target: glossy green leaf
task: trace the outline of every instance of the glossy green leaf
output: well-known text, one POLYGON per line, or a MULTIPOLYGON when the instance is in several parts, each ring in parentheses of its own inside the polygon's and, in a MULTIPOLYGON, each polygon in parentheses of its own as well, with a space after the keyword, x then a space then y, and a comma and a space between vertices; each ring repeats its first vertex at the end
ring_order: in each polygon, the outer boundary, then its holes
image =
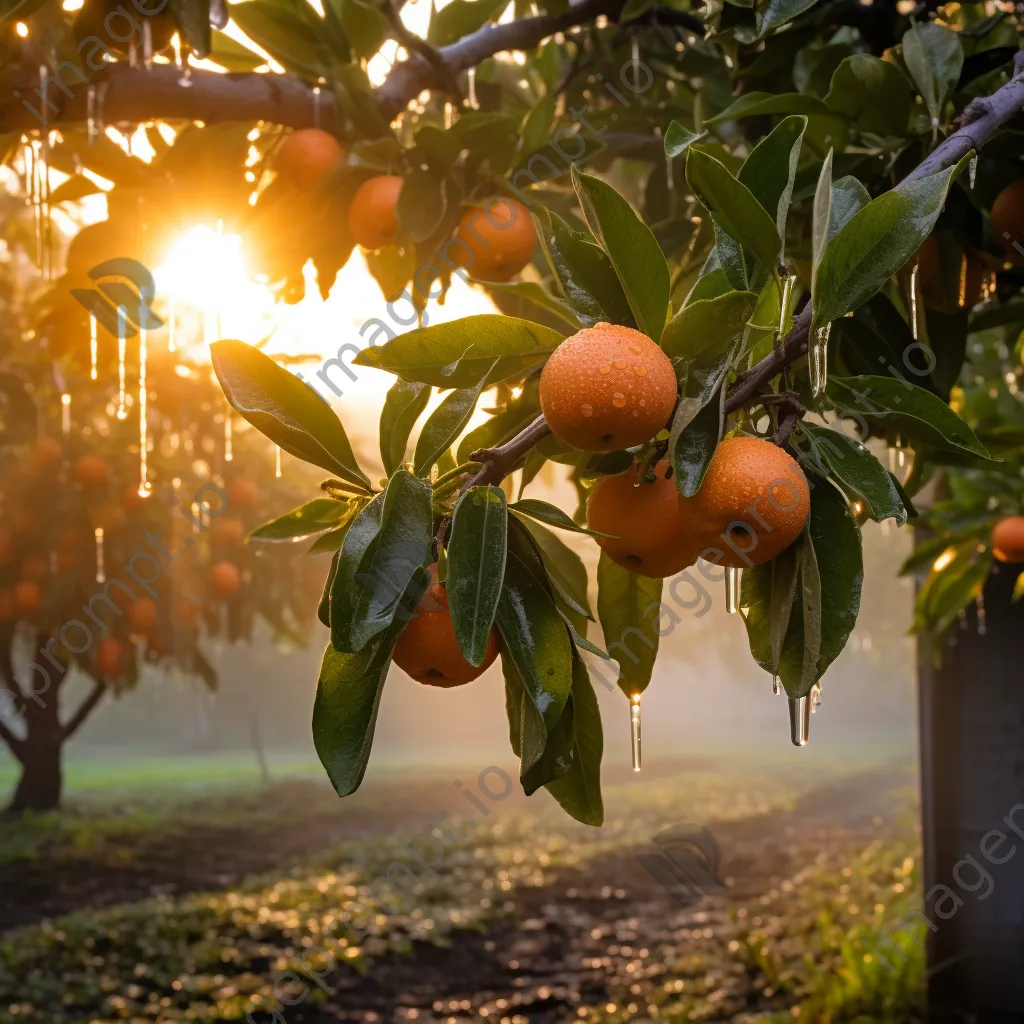
POLYGON ((685 153, 689 146, 707 137, 707 132, 695 133, 688 130, 676 121, 672 121, 665 132, 664 143, 666 155, 670 158, 676 158, 685 153))
POLYGON ((830 149, 824 161, 820 172, 813 202, 812 217, 812 294, 817 288, 818 269, 830 238, 833 150, 830 149))
MULTIPOLYGON (((291 71, 313 79, 330 75, 332 59, 321 22, 312 8, 305 9, 298 5, 287 5, 266 0, 250 0, 231 11, 231 18, 245 34, 281 64, 291 71)), ((204 5, 175 0, 176 4, 183 13, 188 13, 189 8, 201 9, 204 5)), ((201 55, 209 51, 209 19, 205 18, 207 44, 201 55)))
POLYGON ((430 385, 398 379, 388 391, 380 418, 380 451, 385 473, 389 476, 404 462, 409 438, 416 421, 428 404, 432 390, 430 385))
POLYGON ((428 41, 435 46, 446 46, 479 29, 488 22, 497 18, 508 5, 508 0, 451 0, 444 7, 433 12, 428 29, 428 41))
POLYGON ((604 635, 606 652, 620 665, 618 685, 628 697, 642 693, 650 682, 659 645, 659 622, 663 581, 635 574, 617 565, 602 552, 598 563, 598 615, 604 635))
POLYGON ((892 476, 863 444, 839 431, 803 421, 799 427, 811 444, 808 456, 820 475, 828 475, 834 478, 846 492, 860 500, 873 520, 879 522, 889 518, 895 518, 898 526, 907 522, 907 511, 894 484, 892 476))
POLYGON ((807 126, 807 117, 800 115, 792 115, 785 118, 755 146, 739 171, 738 180, 748 188, 764 209, 774 219, 780 239, 785 239, 788 214, 793 192, 804 132, 807 126))
POLYGON ((670 276, 664 255, 652 232, 623 197, 603 180, 578 172, 573 166, 572 178, 587 225, 608 256, 625 293, 639 330, 657 342, 665 325, 670 306, 670 276))
POLYGON ((334 579, 337 573, 340 559, 340 551, 336 551, 333 556, 329 570, 318 605, 317 613, 319 621, 326 627, 330 628, 330 595, 334 579))
POLYGON ((592 536, 609 537, 613 539, 619 539, 613 535, 596 531, 577 525, 566 513, 556 506, 540 499, 524 498, 509 506, 511 510, 557 528, 592 536))
POLYGON ((548 783, 546 788, 568 814, 580 822, 597 827, 603 825, 604 813, 600 782, 600 768, 603 751, 603 731, 599 707, 585 664, 577 653, 573 660, 571 739, 572 758, 569 770, 555 781, 548 783))
POLYGON ((798 588, 800 584, 800 549, 805 541, 803 537, 769 563, 770 596, 768 604, 768 643, 770 654, 770 667, 773 675, 777 674, 785 638, 788 632, 798 588))
POLYGON ((755 6, 758 37, 763 37, 769 33, 778 29, 814 6, 817 0, 756 0, 755 6))
POLYGON ((365 348, 353 363, 390 371, 408 381, 415 381, 445 388, 475 387, 486 377, 485 384, 494 383, 520 373, 545 359, 564 338, 560 333, 529 321, 492 314, 480 314, 415 330, 393 339, 382 346, 365 348))
POLYGON ((823 607, 822 582, 815 547, 809 535, 809 530, 805 530, 803 541, 798 548, 799 570, 798 594, 801 605, 802 654, 799 681, 783 675, 782 680, 789 696, 801 696, 807 694, 820 677, 819 667, 823 638, 823 607))
POLYGON ((213 365, 219 381, 231 406, 249 422, 289 454, 333 473, 345 480, 369 488, 369 481, 359 468, 343 426, 328 404, 314 389, 254 347, 237 341, 217 341, 210 346, 213 365))
POLYGON ((520 129, 519 142, 520 152, 525 155, 529 155, 549 145, 552 126, 555 119, 556 107, 554 98, 545 95, 533 106, 524 119, 520 129))
POLYGON ((568 613, 577 631, 585 632, 586 620, 593 620, 588 597, 588 578, 587 571, 580 556, 565 544, 555 535, 528 517, 520 516, 519 520, 528 532, 542 558, 556 601, 564 612, 568 613))
POLYGON ((828 227, 828 240, 831 241, 853 216, 865 207, 871 201, 871 197, 864 185, 854 176, 845 176, 832 183, 828 227))
MULTIPOLYGON (((489 374, 486 368, 480 382, 474 387, 457 389, 450 392, 424 423, 416 444, 414 456, 414 471, 418 476, 427 473, 444 452, 448 451, 467 425, 472 416, 489 374)), ((498 364, 496 359, 492 364, 492 369, 498 364)))
POLYGON ((874 200, 853 216, 828 244, 820 261, 817 278, 817 291, 812 295, 813 309, 812 329, 840 318, 871 298, 888 279, 905 265, 930 233, 943 207, 949 186, 962 167, 962 163, 922 179, 904 182, 874 200))
POLYGON ((381 11, 366 0, 328 0, 328 4, 336 13, 346 36, 357 58, 370 59, 377 53, 389 32, 389 24, 381 11))
POLYGON ((402 597, 418 569, 430 562, 432 537, 432 493, 430 484, 400 469, 390 478, 386 491, 359 514, 346 536, 331 597, 332 642, 336 650, 347 653, 358 653, 392 623, 402 597))
POLYGON ((505 578, 496 616, 505 651, 516 667, 530 700, 543 719, 548 729, 553 728, 563 711, 571 688, 572 670, 571 645, 566 627, 559 614, 548 584, 544 565, 520 523, 510 517, 505 578))
POLYGON ((733 342, 743 331, 757 304, 757 295, 748 291, 729 291, 717 297, 692 301, 682 307, 669 322, 662 337, 662 347, 670 358, 683 357, 691 361, 703 362, 705 357, 714 357, 733 342))
POLYGON ((803 93, 772 93, 753 91, 743 95, 719 114, 705 120, 705 124, 712 125, 753 116, 781 114, 785 115, 794 114, 828 116, 834 116, 832 110, 821 100, 814 96, 803 93))
POLYGON ((854 122, 859 131, 888 135, 901 135, 906 132, 911 106, 910 83, 900 70, 893 64, 866 53, 857 53, 845 59, 834 72, 825 102, 828 107, 844 115, 854 122))
POLYGON ((551 313, 565 324, 568 333, 574 333, 585 325, 569 305, 551 294, 540 284, 534 281, 512 281, 508 282, 483 282, 488 291, 515 296, 551 313))
POLYGON ((543 717, 528 694, 522 678, 514 662, 503 648, 501 655, 502 668, 505 682, 506 708, 509 724, 510 740, 513 751, 520 759, 520 778, 525 790, 532 781, 529 774, 543 759, 548 746, 548 730, 543 717))
POLYGON ((721 438, 724 420, 720 389, 719 395, 703 406, 693 419, 670 440, 671 459, 677 488, 685 497, 692 497, 699 491, 721 438))
POLYGON ((897 378, 866 375, 848 378, 832 377, 828 383, 828 394, 840 415, 863 419, 867 422, 895 431, 912 440, 922 441, 940 450, 971 455, 983 459, 989 458, 989 454, 970 428, 948 405, 932 393, 897 378))
POLYGON ((589 326, 602 321, 633 327, 637 325, 621 283, 607 254, 587 236, 570 228, 568 224, 554 213, 538 207, 534 212, 535 225, 542 249, 565 299, 583 324, 589 326))
POLYGON ((952 92, 959 80, 964 61, 964 51, 957 33, 935 22, 929 22, 919 25, 912 20, 911 26, 902 38, 902 55, 908 71, 923 99, 931 117, 936 124, 940 121, 946 99, 952 92))
POLYGON ((472 487, 461 496, 456 506, 447 550, 448 566, 446 583, 450 609, 457 641, 464 657, 473 665, 480 665, 484 657, 502 589, 506 559, 507 513, 504 493, 498 487, 472 487))
POLYGON ((768 214, 748 188, 728 171, 725 165, 709 154, 699 149, 689 149, 686 161, 686 177, 695 194, 724 232, 747 249, 767 268, 774 270, 782 250, 782 243, 774 218, 768 214))
POLYGON ((344 521, 357 513, 359 506, 354 502, 345 502, 330 498, 316 498, 289 512, 254 529, 249 536, 249 540, 258 541, 293 541, 337 527, 344 521))

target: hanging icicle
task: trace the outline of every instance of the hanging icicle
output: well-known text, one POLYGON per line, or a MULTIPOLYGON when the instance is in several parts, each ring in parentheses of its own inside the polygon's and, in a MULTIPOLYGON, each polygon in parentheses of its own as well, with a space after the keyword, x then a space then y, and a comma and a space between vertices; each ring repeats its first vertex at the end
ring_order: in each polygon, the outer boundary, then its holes
POLYGON ((280 446, 275 445, 275 478, 281 479, 282 475, 282 465, 281 450, 280 446))
POLYGON ((733 567, 727 567, 725 570, 725 579, 726 609, 728 614, 736 614, 739 609, 740 569, 733 567))
POLYGON ((92 146, 98 133, 96 117, 96 86, 90 83, 87 87, 87 137, 88 145, 92 146))
POLYGON ((778 695, 782 692, 780 679, 778 675, 774 675, 772 680, 773 694, 778 695))
POLYGON ((971 156, 968 164, 969 178, 969 185, 972 191, 975 187, 979 155, 978 151, 974 151, 971 156))
POLYGON ((66 392, 61 395, 62 429, 62 434, 66 437, 70 435, 71 427, 71 395, 66 392))
POLYGON ((958 308, 962 309, 966 306, 967 286, 968 264, 966 252, 961 252, 958 286, 958 308))
POLYGON ((444 121, 444 127, 446 131, 451 129, 454 124, 454 105, 450 102, 445 102, 443 115, 444 121))
POLYGON ((832 326, 831 322, 817 329, 811 342, 809 357, 809 367, 812 396, 816 398, 826 392, 827 384, 828 344, 832 326))
POLYGON ((148 414, 147 360, 148 356, 147 345, 147 331, 145 327, 140 325, 139 334, 139 370, 138 387, 140 456, 139 467, 140 475, 138 493, 140 497, 148 497, 152 491, 152 487, 148 479, 148 414))
POLYGON ((634 33, 631 39, 631 63, 633 83, 634 90, 640 91, 640 47, 638 35, 634 33))
POLYGON ((811 690, 811 713, 815 714, 822 702, 822 690, 819 683, 815 683, 811 690))
POLYGON ((914 341, 919 341, 918 300, 917 287, 919 267, 919 263, 915 262, 910 274, 909 281, 909 302, 910 324, 911 331, 914 341))
POLYGON ((95 315, 90 313, 89 317, 90 339, 90 379, 95 381, 98 377, 98 350, 97 321, 95 315))
POLYGON ((231 411, 227 410, 224 416, 224 461, 229 462, 233 461, 233 449, 232 426, 231 411))
POLYGON ((475 67, 470 67, 467 71, 467 100, 469 108, 474 110, 478 109, 476 89, 476 71, 475 67))
POLYGON ((641 694, 634 694, 630 702, 631 742, 633 772, 640 772, 642 767, 641 724, 641 694))
POLYGON ((153 65, 153 52, 152 29, 149 17, 142 19, 143 29, 143 41, 142 45, 143 61, 144 68, 147 72, 151 70, 153 65))
POLYGON ((98 583, 104 583, 106 579, 104 561, 104 531, 102 527, 96 527, 94 531, 95 547, 95 558, 96 566, 95 581, 98 583))
POLYGON ((127 417, 126 402, 126 357, 127 319, 125 306, 118 306, 118 405, 116 413, 117 419, 123 420, 127 417))
POLYGON ((798 698, 790 697, 788 701, 792 745, 801 746, 808 744, 809 736, 811 705, 811 699, 807 695, 798 698))

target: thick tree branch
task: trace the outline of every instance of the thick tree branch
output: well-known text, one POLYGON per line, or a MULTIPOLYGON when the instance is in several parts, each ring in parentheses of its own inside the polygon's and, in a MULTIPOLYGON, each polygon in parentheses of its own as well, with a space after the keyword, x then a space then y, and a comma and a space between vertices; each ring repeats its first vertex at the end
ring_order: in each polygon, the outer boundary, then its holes
POLYGON ((0 740, 3 740, 14 755, 20 762, 22 759, 22 752, 26 741, 20 739, 11 732, 1 719, 0 721, 0 740))
POLYGON ((482 449, 471 453, 470 457, 472 461, 481 463, 481 468, 461 486, 461 490, 465 491, 474 486, 491 484, 497 486, 515 467, 518 461, 537 443, 551 432, 544 415, 540 415, 527 427, 507 443, 495 449, 482 449))
POLYGON ((62 732, 65 739, 70 738, 81 726, 95 708, 106 692, 107 688, 105 681, 96 680, 91 691, 68 722, 63 727, 62 732))

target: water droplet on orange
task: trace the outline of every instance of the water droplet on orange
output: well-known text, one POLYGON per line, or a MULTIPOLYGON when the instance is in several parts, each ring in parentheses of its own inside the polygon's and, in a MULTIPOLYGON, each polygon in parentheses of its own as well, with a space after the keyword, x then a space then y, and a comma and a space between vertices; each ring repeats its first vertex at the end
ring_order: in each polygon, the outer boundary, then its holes
POLYGON ((647 403, 646 404, 646 399, 641 399, 639 403, 640 407, 645 407, 647 403))
POLYGON ((615 408, 623 408, 626 404, 626 398, 622 393, 616 392, 613 396, 612 403, 615 408))
POLYGON ((608 375, 611 371, 611 366, 606 364, 599 366, 599 372, 603 375, 608 375))
POLYGON ((593 414, 593 408, 591 404, 587 403, 581 406, 581 412, 584 417, 591 417, 593 414))
POLYGON ((633 409, 632 416, 634 417, 638 417, 638 410, 633 409))
POLYGON ((640 356, 642 353, 642 349, 636 346, 631 345, 629 348, 630 353, 636 356, 640 356))
POLYGON ((648 369, 645 365, 641 364, 633 364, 633 371, 635 375, 642 377, 648 375, 648 369))
POLYGON ((625 359, 619 359, 614 361, 615 368, 620 369, 624 369, 627 364, 625 359))

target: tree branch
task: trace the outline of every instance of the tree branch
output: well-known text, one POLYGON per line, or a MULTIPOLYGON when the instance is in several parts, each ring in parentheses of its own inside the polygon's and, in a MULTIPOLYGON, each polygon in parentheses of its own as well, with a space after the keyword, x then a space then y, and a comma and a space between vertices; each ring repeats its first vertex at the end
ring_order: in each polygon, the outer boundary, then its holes
POLYGON ((64 738, 68 739, 78 730, 105 694, 107 687, 106 683, 100 680, 96 680, 91 691, 62 730, 64 738))
POLYGON ((20 739, 9 730, 2 720, 0 720, 0 740, 3 740, 14 755, 20 762, 22 759, 22 752, 24 748, 25 741, 20 739))
POLYGON ((434 83, 462 104, 463 100, 462 92, 455 74, 449 69, 444 59, 436 48, 424 39, 407 28, 401 18, 399 9, 389 0, 382 0, 381 10, 390 25, 392 37, 404 48, 410 56, 417 54, 424 59, 434 72, 434 83))
MULTIPOLYGON (((919 179, 953 166, 973 150, 980 150, 997 131, 1024 108, 1024 50, 1015 56, 1013 78, 989 97, 971 101, 960 116, 961 127, 952 134, 903 180, 909 181, 919 179)), ((809 301, 795 319, 792 328, 780 346, 754 366, 738 377, 726 400, 725 413, 731 413, 752 403, 768 381, 779 373, 783 367, 801 357, 807 350, 812 313, 809 301)))
POLYGON ((471 486, 489 485, 499 485, 514 468, 517 462, 537 443, 551 432, 544 415, 540 415, 526 428, 505 444, 495 449, 481 449, 470 454, 470 460, 481 463, 481 469, 462 485, 460 491, 467 491, 471 486))

